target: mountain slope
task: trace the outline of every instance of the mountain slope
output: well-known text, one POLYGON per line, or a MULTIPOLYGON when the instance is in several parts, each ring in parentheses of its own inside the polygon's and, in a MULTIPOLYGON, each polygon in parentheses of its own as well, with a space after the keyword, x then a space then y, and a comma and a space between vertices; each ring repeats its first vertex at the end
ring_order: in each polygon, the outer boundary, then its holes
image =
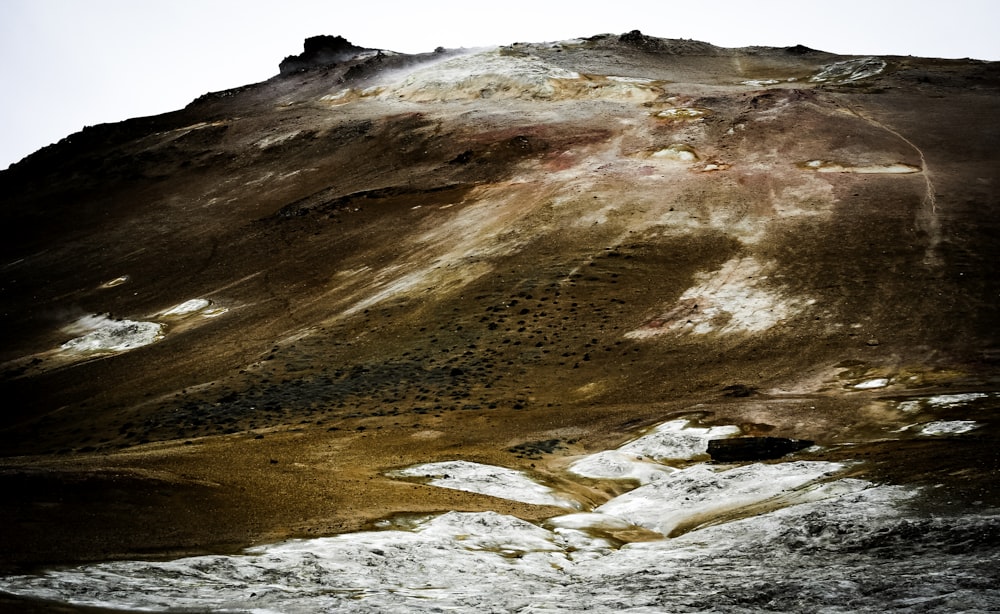
POLYGON ((285 537, 345 532, 394 513, 493 509, 537 521, 553 510, 393 479, 386 473, 409 464, 459 458, 531 471, 597 505, 623 488, 612 483, 568 484, 564 467, 577 455, 613 448, 647 426, 678 416, 761 434, 816 441, 816 460, 864 460, 856 475, 903 484, 946 485, 925 504, 996 505, 997 271, 997 157, 1000 70, 995 64, 913 58, 847 58, 799 47, 723 49, 705 43, 655 39, 638 34, 408 56, 332 43, 341 52, 290 57, 271 81, 203 96, 176 113, 86 129, 0 173, 3 263, 0 290, 3 336, 3 480, 23 496, 2 506, 6 567, 221 549, 285 537), (899 429, 936 420, 976 420, 974 433, 942 441, 899 429), (926 399, 945 393, 973 393, 968 403, 935 405, 926 399))

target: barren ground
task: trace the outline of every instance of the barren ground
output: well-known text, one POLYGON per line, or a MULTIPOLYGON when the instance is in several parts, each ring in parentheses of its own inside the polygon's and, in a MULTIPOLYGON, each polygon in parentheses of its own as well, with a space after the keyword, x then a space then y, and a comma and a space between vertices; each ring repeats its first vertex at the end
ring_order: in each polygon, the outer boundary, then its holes
POLYGON ((997 242, 1000 69, 989 63, 894 57, 856 78, 829 68, 846 58, 800 49, 727 50, 676 41, 644 45, 607 37, 558 45, 517 45, 491 52, 363 59, 204 97, 176 113, 86 129, 0 173, 0 317, 3 408, 0 423, 0 573, 11 574, 82 562, 236 551, 249 545, 354 531, 396 514, 490 510, 539 521, 559 511, 390 477, 387 472, 419 463, 459 459, 516 468, 598 505, 623 490, 616 482, 569 483, 564 469, 580 455, 616 447, 646 427, 683 415, 707 425, 737 424, 743 432, 814 440, 808 459, 860 461, 851 471, 875 482, 924 486, 926 508, 956 514, 1000 507, 997 242), (80 320, 96 316, 161 324, 159 340, 127 351, 63 345, 85 333, 80 320), (974 420, 979 427, 962 435, 925 437, 901 428, 935 420, 974 420), (979 392, 967 403, 933 405, 928 397, 979 392))

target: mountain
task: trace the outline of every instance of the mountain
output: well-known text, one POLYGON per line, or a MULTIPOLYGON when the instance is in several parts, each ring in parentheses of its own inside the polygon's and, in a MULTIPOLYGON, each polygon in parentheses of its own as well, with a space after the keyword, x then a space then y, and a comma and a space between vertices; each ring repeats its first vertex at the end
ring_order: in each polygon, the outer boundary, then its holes
MULTIPOLYGON (((251 545, 371 529, 402 515, 489 511, 536 524, 565 513, 559 502, 572 499, 581 511, 616 502, 637 483, 609 476, 573 477, 572 463, 621 446, 659 425, 687 419, 689 429, 733 429, 718 437, 780 437, 787 463, 765 458, 762 467, 821 462, 841 478, 907 490, 911 526, 945 516, 968 532, 884 533, 901 561, 944 551, 935 564, 980 570, 957 604, 995 607, 999 493, 1000 375, 998 368, 1000 64, 969 60, 841 56, 802 47, 728 49, 697 41, 658 39, 635 32, 566 41, 409 55, 355 46, 340 37, 314 37, 268 81, 203 96, 176 112, 86 128, 0 172, 1 453, 0 572, 12 577, 58 565, 236 551, 251 545), (543 504, 437 485, 397 471, 425 463, 466 461, 523 472, 563 494, 543 504)), ((788 496, 773 493, 689 517, 681 534, 708 524, 723 541, 728 521, 795 508, 788 496)), ((665 524, 629 517, 629 528, 613 530, 619 544, 663 539, 665 524)), ((642 470, 722 468, 701 448, 642 470)), ((858 551, 890 547, 870 537, 858 551)), ((39 596, 11 582, 2 590, 39 596)))

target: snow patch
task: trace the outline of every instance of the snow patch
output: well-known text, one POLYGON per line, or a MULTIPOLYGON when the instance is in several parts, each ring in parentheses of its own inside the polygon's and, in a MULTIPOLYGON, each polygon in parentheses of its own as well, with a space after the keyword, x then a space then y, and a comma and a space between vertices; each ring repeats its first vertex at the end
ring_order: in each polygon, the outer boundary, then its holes
MULTIPOLYGON (((829 602, 850 602, 855 610, 884 611, 901 609, 915 595, 954 594, 955 578, 969 586, 991 586, 989 554, 961 560, 950 546, 988 533, 1000 520, 990 516, 965 517, 957 523, 902 520, 896 504, 911 495, 899 487, 875 486, 860 479, 832 479, 844 467, 841 463, 799 461, 774 464, 754 464, 721 470, 704 465, 665 471, 660 477, 589 512, 552 517, 541 526, 494 512, 451 512, 428 518, 381 523, 386 529, 255 547, 238 556, 198 556, 166 562, 116 561, 22 576, 0 577, 0 591, 82 605, 136 610, 286 612, 351 611, 391 612, 490 611, 554 612, 559 611, 750 611, 724 600, 748 595, 744 604, 757 605, 757 586, 766 586, 768 603, 783 611, 821 611, 829 602), (622 545, 620 535, 641 535, 651 530, 675 538, 622 545), (868 590, 859 595, 851 577, 864 577, 868 590), (902 584, 899 578, 918 578, 917 583, 902 584), (925 548, 923 541, 949 547, 925 548)), ((526 492, 546 500, 552 493, 520 472, 461 460, 410 467, 396 474, 458 482, 460 489, 518 500, 526 492)), ((671 457, 700 450, 702 443, 737 427, 693 427, 680 419, 663 424, 616 451, 671 457)), ((992 609, 994 593, 972 588, 960 601, 992 609)))
POLYGON ((886 387, 889 383, 889 378, 875 378, 858 383, 852 386, 853 388, 861 390, 874 389, 886 387))
POLYGON ((557 41, 550 46, 552 48, 563 48, 580 46, 586 44, 586 40, 578 38, 572 38, 574 39, 569 39, 557 41))
POLYGON ((539 483, 517 470, 466 461, 446 461, 423 464, 391 472, 390 477, 417 477, 430 478, 429 485, 480 494, 537 505, 549 505, 572 509, 580 509, 580 504, 557 494, 550 488, 539 483))
POLYGON ((777 563, 776 551, 788 553, 790 566, 801 565, 811 558, 820 566, 826 566, 833 561, 814 555, 817 551, 831 555, 840 549, 849 550, 868 535, 887 535, 886 525, 895 522, 899 515, 897 503, 912 497, 912 493, 897 486, 874 487, 863 480, 842 479, 824 484, 823 489, 829 496, 759 515, 704 527, 669 540, 629 544, 610 557, 623 566, 624 570, 639 569, 639 565, 659 559, 659 564, 675 571, 678 564, 703 559, 739 571, 738 576, 743 583, 749 577, 748 570, 730 566, 723 561, 736 562, 730 558, 735 552, 758 552, 764 556, 756 564, 767 568, 777 563), (804 554, 803 558, 794 557, 796 552, 804 554), (859 526, 866 528, 857 532, 859 526))
POLYGON ((814 159, 799 164, 800 168, 821 173, 843 173, 866 174, 908 174, 919 173, 923 169, 919 167, 899 162, 879 165, 853 165, 821 159, 814 159))
POLYGON ((293 139, 299 135, 302 131, 297 130, 287 133, 268 136, 258 140, 255 144, 259 149, 263 149, 284 143, 293 139))
POLYGON ((706 455, 709 440, 729 437, 741 433, 740 428, 734 425, 705 427, 690 426, 689 421, 681 419, 662 423, 645 435, 624 444, 615 450, 604 451, 582 457, 571 464, 568 470, 573 474, 594 479, 635 480, 642 484, 647 484, 667 477, 677 470, 659 463, 675 461, 689 461, 706 455))
MULTIPOLYGON (((107 314, 99 314, 86 316, 63 328, 63 332, 77 336, 63 343, 58 351, 66 355, 86 355, 124 352, 160 341, 165 335, 165 327, 163 323, 154 321, 139 321, 112 318, 107 314)), ((223 307, 211 308, 211 301, 199 298, 186 301, 155 314, 153 318, 175 321, 197 314, 205 318, 217 317, 229 311, 223 307)))
POLYGON ((653 158, 673 160, 683 162, 690 162, 697 161, 698 157, 695 151, 689 146, 682 144, 673 144, 665 148, 658 150, 651 154, 653 158))
POLYGON ((597 210, 583 213, 572 224, 578 227, 588 227, 607 223, 609 216, 618 210, 619 206, 614 203, 610 203, 597 210))
POLYGON ((977 400, 989 398, 994 395, 990 393, 975 392, 977 393, 965 393, 937 395, 912 399, 904 401, 898 402, 898 409, 906 413, 913 413, 921 411, 928 408, 932 409, 951 408, 967 404, 977 400))
POLYGON ((214 318, 228 312, 228 309, 224 307, 212 307, 212 302, 206 299, 201 298, 189 300, 174 306, 158 314, 159 317, 172 318, 185 318, 189 316, 197 314, 205 318, 214 318))
POLYGON ((521 519, 492 512, 467 513, 449 512, 430 519, 418 525, 417 530, 425 536, 457 541, 465 550, 483 550, 497 552, 508 555, 559 550, 549 531, 521 519))
POLYGON ((591 512, 580 512, 582 513, 568 514, 555 517, 546 521, 546 525, 559 528, 581 530, 589 529, 610 530, 618 530, 627 529, 634 526, 628 522, 618 517, 606 514, 591 512))
POLYGON ((619 518, 670 537, 675 531, 691 529, 714 519, 780 497, 786 498, 783 507, 793 500, 799 502, 829 496, 822 488, 801 489, 842 469, 843 464, 814 461, 797 461, 771 465, 755 464, 717 472, 705 465, 698 465, 684 469, 619 496, 594 510, 598 512, 619 518))
MULTIPOLYGON (((654 80, 631 77, 584 75, 549 63, 539 57, 517 48, 502 48, 476 52, 419 68, 379 93, 386 100, 403 100, 417 102, 444 102, 482 99, 503 100, 520 99, 537 100, 592 99, 634 102, 652 102, 663 93, 654 80)), ((348 98, 334 98, 329 95, 324 97, 324 101, 334 103, 342 102, 348 98)))
POLYGON ((161 312, 160 315, 165 317, 174 316, 182 316, 201 311, 207 308, 212 303, 206 299, 191 299, 161 312))
POLYGON ((130 279, 129 275, 123 275, 103 283, 99 287, 103 289, 107 289, 111 288, 127 283, 130 279))
POLYGON ((968 432, 980 427, 981 425, 975 421, 965 420, 959 420, 955 421, 936 421, 923 425, 920 430, 920 435, 931 436, 960 434, 968 432))
POLYGON ((113 319, 106 315, 92 315, 83 317, 63 330, 68 333, 81 335, 61 344, 60 349, 65 352, 78 354, 123 352, 154 343, 163 338, 162 325, 155 322, 149 322, 113 319))
POLYGON ((659 425, 649 433, 619 447, 618 451, 624 454, 654 459, 661 462, 675 460, 690 460, 706 454, 709 440, 729 437, 741 433, 740 428, 733 425, 705 427, 691 426, 687 420, 673 420, 659 425))
POLYGON ((212 307, 212 301, 202 298, 194 298, 174 306, 164 311, 160 312, 160 317, 173 318, 182 318, 197 314, 204 318, 216 318, 229 311, 227 307, 212 307))
POLYGON ((641 484, 645 484, 661 478, 675 470, 660 464, 637 459, 635 455, 625 453, 615 450, 608 450, 589 455, 574 462, 569 468, 570 472, 582 477, 597 479, 613 479, 618 480, 627 479, 636 480, 641 484))
POLYGON ((926 399, 927 404, 933 407, 951 407, 968 403, 980 399, 988 398, 991 395, 987 393, 964 393, 960 394, 948 394, 931 396, 926 399))
POLYGON ((320 99, 321 102, 326 102, 330 103, 343 101, 354 91, 350 88, 346 88, 323 96, 320 99))
POLYGON ((89 606, 160 611, 344 612, 582 612, 759 611, 761 590, 774 611, 824 611, 832 603, 850 603, 853 611, 889 611, 912 609, 912 598, 954 595, 965 606, 988 612, 997 603, 995 591, 980 587, 994 586, 986 557, 962 559, 942 548, 907 547, 917 533, 947 545, 995 526, 996 517, 975 516, 954 524, 938 520, 917 525, 901 519, 895 504, 907 495, 894 487, 877 487, 844 479, 824 499, 687 533, 675 539, 631 544, 616 550, 601 539, 588 538, 582 529, 622 528, 622 521, 598 515, 570 515, 552 519, 553 531, 496 513, 450 513, 416 523, 411 530, 372 531, 256 547, 239 556, 199 556, 167 562, 119 561, 49 572, 43 575, 0 577, 0 590, 89 606), (900 547, 876 549, 877 565, 866 552, 870 545, 897 543, 900 547), (858 592, 857 583, 844 578, 864 578, 866 591, 858 592), (957 595, 956 586, 972 587, 957 595))
POLYGON ((654 82, 652 79, 644 78, 633 77, 615 76, 606 76, 608 80, 620 83, 641 84, 650 84, 654 82))
POLYGON ((387 88, 381 95, 389 99, 402 99, 419 102, 464 100, 484 98, 501 99, 521 98, 536 99, 551 99, 557 95, 558 80, 572 80, 581 79, 579 73, 553 66, 534 56, 516 54, 494 49, 447 60, 415 71, 396 84, 387 88))
POLYGON ((764 286, 767 277, 763 275, 764 268, 754 257, 731 259, 717 271, 700 277, 700 283, 684 292, 670 310, 639 328, 626 333, 625 337, 640 339, 669 333, 682 334, 761 332, 796 314, 803 307, 812 303, 807 300, 785 298, 773 290, 764 286))
POLYGON ((825 66, 808 80, 812 82, 819 83, 831 82, 836 83, 850 83, 875 76, 883 72, 887 65, 885 61, 876 57, 864 57, 855 59, 836 62, 825 66))
POLYGON ((654 114, 656 118, 681 121, 686 120, 696 120, 701 118, 708 114, 708 110, 692 107, 679 107, 675 108, 664 109, 654 114))

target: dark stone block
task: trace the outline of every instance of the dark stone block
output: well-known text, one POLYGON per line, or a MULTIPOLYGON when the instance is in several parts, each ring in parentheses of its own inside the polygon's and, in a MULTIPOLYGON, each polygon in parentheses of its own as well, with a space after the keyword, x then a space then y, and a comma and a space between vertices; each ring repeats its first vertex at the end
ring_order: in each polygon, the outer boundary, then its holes
POLYGON ((714 461, 729 462, 765 460, 779 458, 796 451, 812 446, 813 441, 774 437, 743 437, 712 440, 708 441, 708 452, 714 461))

